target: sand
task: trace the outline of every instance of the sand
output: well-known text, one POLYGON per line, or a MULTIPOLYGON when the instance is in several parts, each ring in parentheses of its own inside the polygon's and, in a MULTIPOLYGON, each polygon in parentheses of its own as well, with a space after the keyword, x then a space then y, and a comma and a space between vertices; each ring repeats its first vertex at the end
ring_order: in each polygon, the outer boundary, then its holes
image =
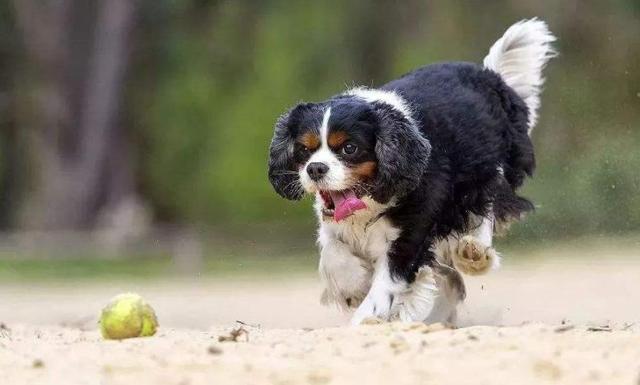
POLYGON ((640 379, 640 333, 624 329, 591 331, 583 327, 535 324, 512 327, 477 326, 453 330, 445 329, 442 325, 404 324, 384 324, 371 326, 313 329, 267 329, 247 327, 248 341, 232 342, 218 342, 220 336, 228 336, 231 328, 216 328, 206 331, 164 329, 156 337, 121 341, 103 341, 95 331, 85 332, 70 328, 14 326, 0 344, 0 378, 2 384, 174 384, 178 385, 215 384, 465 384, 623 384, 636 385, 640 379))
POLYGON ((320 288, 314 275, 295 278, 189 279, 142 283, 112 282, 76 283, 0 284, 0 343, 0 385, 66 384, 168 384, 185 385, 208 384, 472 384, 476 385, 529 384, 640 384, 640 328, 634 323, 640 320, 640 258, 602 261, 595 260, 542 262, 537 260, 506 266, 501 272, 469 280, 469 298, 462 310, 462 327, 450 329, 443 325, 395 324, 343 327, 349 316, 318 304, 320 288), (155 306, 162 326, 156 337, 118 341, 103 341, 96 330, 96 314, 112 294, 128 290, 139 291, 155 306), (237 341, 218 341, 240 325, 248 331, 237 341))

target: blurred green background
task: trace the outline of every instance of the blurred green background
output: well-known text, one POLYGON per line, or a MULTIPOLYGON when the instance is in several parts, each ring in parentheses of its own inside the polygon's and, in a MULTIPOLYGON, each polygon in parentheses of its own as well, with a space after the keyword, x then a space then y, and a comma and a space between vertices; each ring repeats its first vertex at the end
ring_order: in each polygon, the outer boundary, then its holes
POLYGON ((176 242, 162 243, 167 234, 198 234, 194 253, 208 254, 212 248, 225 256, 303 254, 312 259, 314 221, 309 200, 297 205, 277 197, 266 179, 267 150, 275 118, 295 102, 321 100, 352 85, 379 85, 417 67, 437 61, 460 60, 480 62, 493 42, 515 21, 536 16, 548 22, 557 39, 559 56, 547 67, 540 122, 533 132, 539 168, 522 193, 537 203, 537 212, 513 229, 506 241, 523 247, 570 238, 613 235, 633 238, 640 230, 640 3, 636 0, 400 1, 344 1, 82 0, 15 0, 0 2, 0 222, 4 234, 0 257, 49 254, 58 244, 62 254, 80 258, 101 253, 105 248, 84 246, 85 236, 56 238, 55 242, 47 235, 106 231, 108 245, 151 233, 145 242, 153 247, 126 251, 126 255, 173 253, 176 242))

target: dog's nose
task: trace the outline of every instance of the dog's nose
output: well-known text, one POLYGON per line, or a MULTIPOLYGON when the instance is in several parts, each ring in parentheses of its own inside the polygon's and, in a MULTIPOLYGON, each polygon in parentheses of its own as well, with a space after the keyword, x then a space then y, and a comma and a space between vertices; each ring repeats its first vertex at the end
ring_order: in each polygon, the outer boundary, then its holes
POLYGON ((313 162, 307 165, 307 172, 312 180, 317 181, 321 179, 321 178, 325 176, 329 169, 329 168, 326 164, 319 162, 313 162))

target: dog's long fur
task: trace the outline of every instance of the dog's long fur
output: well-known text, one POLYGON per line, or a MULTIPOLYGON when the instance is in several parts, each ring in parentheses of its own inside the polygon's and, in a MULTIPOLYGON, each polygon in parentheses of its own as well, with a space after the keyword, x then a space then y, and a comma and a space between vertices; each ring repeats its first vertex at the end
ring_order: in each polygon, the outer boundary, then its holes
MULTIPOLYGON (((554 39, 544 22, 534 19, 515 24, 491 48, 482 66, 472 63, 454 62, 429 65, 407 74, 376 89, 355 88, 321 103, 308 103, 297 106, 279 118, 270 150, 269 177, 277 192, 288 199, 300 199, 304 192, 317 194, 317 212, 320 220, 321 272, 327 287, 325 299, 348 306, 359 306, 352 322, 357 323, 370 316, 416 320, 432 319, 434 309, 439 307, 435 293, 438 289, 446 292, 439 297, 448 297, 447 287, 457 286, 458 300, 463 297, 464 289, 455 277, 442 284, 443 272, 452 266, 465 273, 482 273, 498 261, 498 254, 490 247, 494 225, 518 219, 533 208, 532 203, 515 192, 535 170, 535 156, 529 133, 537 119, 543 67, 554 54, 550 44, 554 39), (355 189, 370 208, 338 223, 323 214, 321 191, 355 189), (358 151, 353 157, 327 145, 328 136, 335 132, 357 144, 358 151), (308 164, 319 162, 329 165, 325 180, 312 181, 307 174, 308 164), (306 134, 316 135, 320 148, 300 150, 299 139, 306 134), (375 174, 356 175, 355 170, 365 162, 376 165, 375 174)), ((451 317, 451 309, 442 318, 451 317)))

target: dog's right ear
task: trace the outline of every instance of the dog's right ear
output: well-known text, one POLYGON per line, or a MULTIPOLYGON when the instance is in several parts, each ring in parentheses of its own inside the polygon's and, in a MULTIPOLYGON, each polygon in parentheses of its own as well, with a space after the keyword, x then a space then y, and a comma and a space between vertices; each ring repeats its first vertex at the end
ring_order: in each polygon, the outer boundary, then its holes
POLYGON ((302 198, 304 191, 299 179, 299 175, 294 155, 295 144, 294 142, 299 123, 300 116, 307 110, 313 108, 311 103, 303 103, 297 105, 287 112, 281 115, 276 122, 274 134, 270 145, 269 156, 269 168, 268 173, 269 179, 276 192, 283 197, 290 200, 298 200, 302 198))
POLYGON ((378 168, 373 190, 372 196, 378 203, 386 203, 393 197, 401 198, 417 187, 427 166, 431 150, 431 144, 420 132, 414 121, 401 112, 384 103, 375 103, 374 107, 379 117, 379 125, 375 150, 378 163, 378 168))

